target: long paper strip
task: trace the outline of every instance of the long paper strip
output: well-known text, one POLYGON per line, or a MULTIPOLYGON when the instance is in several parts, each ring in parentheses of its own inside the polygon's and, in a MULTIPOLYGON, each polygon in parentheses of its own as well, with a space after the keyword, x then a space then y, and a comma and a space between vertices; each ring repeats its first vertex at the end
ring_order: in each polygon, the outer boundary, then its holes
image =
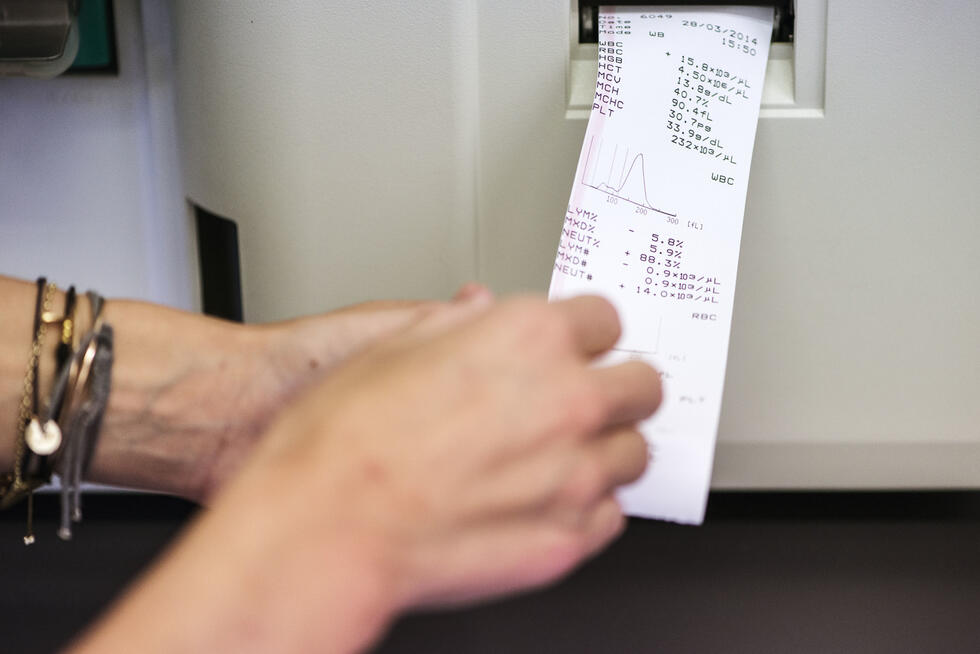
POLYGON ((649 361, 661 371, 666 399, 657 415, 641 426, 650 446, 652 461, 645 476, 621 494, 625 509, 634 515, 700 524, 704 516, 721 405, 746 191, 772 27, 772 9, 757 7, 692 8, 672 7, 602 7, 599 16, 599 62, 595 98, 574 181, 554 268, 550 297, 558 298, 587 293, 604 295, 619 309, 624 334, 606 363, 635 358, 649 361))

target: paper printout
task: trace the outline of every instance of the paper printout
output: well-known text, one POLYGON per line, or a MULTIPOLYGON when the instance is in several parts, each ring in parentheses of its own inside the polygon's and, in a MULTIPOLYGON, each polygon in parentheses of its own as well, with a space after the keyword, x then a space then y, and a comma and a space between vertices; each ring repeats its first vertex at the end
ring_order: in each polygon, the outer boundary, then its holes
POLYGON ((661 370, 665 399, 658 413, 641 427, 651 449, 651 463, 645 476, 620 495, 630 514, 687 523, 703 521, 721 405, 746 192, 772 27, 771 7, 602 7, 599 16, 598 72, 594 104, 581 152, 559 244, 550 291, 553 299, 588 293, 606 296, 618 309, 624 334, 606 363, 639 357, 661 370))

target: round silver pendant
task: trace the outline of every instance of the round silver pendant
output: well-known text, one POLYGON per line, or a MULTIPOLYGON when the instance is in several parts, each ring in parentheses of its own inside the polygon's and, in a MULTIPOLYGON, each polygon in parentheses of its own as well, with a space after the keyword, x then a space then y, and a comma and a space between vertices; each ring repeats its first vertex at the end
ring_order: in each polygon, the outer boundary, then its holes
POLYGON ((49 420, 42 426, 36 417, 30 421, 25 433, 25 442, 32 452, 40 456, 47 456, 52 454, 58 450, 62 441, 62 434, 59 426, 53 420, 49 420))

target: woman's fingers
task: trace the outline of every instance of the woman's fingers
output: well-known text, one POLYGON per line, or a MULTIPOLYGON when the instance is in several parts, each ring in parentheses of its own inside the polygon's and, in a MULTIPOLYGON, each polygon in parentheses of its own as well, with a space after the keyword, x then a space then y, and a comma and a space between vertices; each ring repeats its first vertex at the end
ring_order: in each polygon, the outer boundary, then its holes
POLYGON ((556 491, 553 504, 559 511, 559 515, 577 515, 575 522, 582 520, 581 511, 592 506, 603 497, 607 496, 620 486, 634 481, 642 475, 649 459, 647 445, 642 435, 634 427, 619 427, 596 438, 579 444, 566 477, 556 491))
POLYGON ((606 424, 611 425, 634 423, 650 416, 660 405, 662 398, 662 391, 659 373, 651 366, 641 361, 631 361, 616 365, 598 368, 589 372, 607 405, 606 424))
POLYGON ((462 302, 477 298, 481 298, 485 300, 493 300, 493 293, 489 288, 480 283, 471 281, 463 285, 455 294, 452 299, 453 302, 462 302))
POLYGON ((636 481, 645 471, 649 458, 648 446, 642 434, 635 428, 623 427, 586 444, 587 454, 594 457, 604 472, 604 477, 600 494, 604 495, 623 485, 636 481))
POLYGON ((493 305, 494 299, 492 294, 484 290, 463 293, 462 289, 451 302, 438 307, 418 323, 419 335, 428 338, 439 335, 468 322, 486 312, 493 305))
POLYGON ((621 333, 621 328, 617 312, 610 302, 597 296, 581 296, 553 303, 552 307, 561 314, 571 329, 573 343, 577 351, 590 359, 607 351, 614 346, 621 333))
POLYGON ((584 543, 584 558, 590 557, 602 550, 619 536, 626 529, 627 521, 615 496, 611 494, 602 498, 591 511, 585 524, 584 543))

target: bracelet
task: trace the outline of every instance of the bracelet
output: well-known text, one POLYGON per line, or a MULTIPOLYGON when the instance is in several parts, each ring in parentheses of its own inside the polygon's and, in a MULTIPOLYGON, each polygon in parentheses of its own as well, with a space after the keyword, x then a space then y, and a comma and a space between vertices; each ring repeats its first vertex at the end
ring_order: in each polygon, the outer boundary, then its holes
POLYGON ((92 328, 82 341, 72 360, 68 375, 72 379, 65 402, 65 423, 66 444, 57 466, 61 482, 61 523, 57 534, 65 541, 72 537, 71 524, 82 519, 80 494, 81 482, 91 462, 103 416, 108 403, 108 398, 111 386, 111 369, 113 361, 113 331, 111 326, 104 322, 101 315, 104 302, 102 296, 90 291, 87 295, 91 305, 93 320, 92 328))
POLYGON ((13 471, 0 477, 0 508, 6 508, 27 497, 27 530, 23 542, 28 545, 34 542, 33 523, 33 490, 52 481, 52 473, 57 469, 61 483, 62 514, 59 534, 64 540, 71 537, 71 522, 81 520, 80 486, 93 454, 102 417, 107 406, 113 357, 113 329, 102 320, 103 298, 92 291, 87 294, 91 307, 92 325, 81 339, 75 321, 76 294, 73 286, 66 292, 64 313, 60 316, 51 313, 50 306, 56 286, 38 278, 31 351, 24 379, 24 391, 18 417, 13 471), (42 413, 40 405, 40 361, 48 325, 60 325, 59 342, 55 353, 56 375, 50 396, 42 413))
MULTIPOLYGON (((0 482, 0 508, 7 508, 26 496, 28 500, 27 531, 23 541, 28 545, 34 542, 33 527, 33 490, 42 484, 39 481, 25 475, 25 465, 28 461, 28 448, 27 439, 29 430, 36 439, 37 416, 39 401, 38 379, 40 358, 46 333, 47 324, 43 319, 44 315, 50 312, 51 297, 57 288, 52 284, 48 284, 45 277, 37 279, 37 289, 32 334, 32 345, 23 385, 23 393, 17 422, 13 473, 6 474, 0 482)), ((47 438, 42 430, 41 439, 47 438)), ((56 436, 60 443, 60 433, 56 436)))
MULTIPOLYGON (((22 452, 27 457, 22 465, 22 473, 35 479, 49 480, 53 466, 49 457, 61 446, 62 434, 58 421, 61 409, 61 403, 55 401, 55 392, 47 404, 47 408, 43 417, 39 410, 36 397, 39 385, 38 367, 35 365, 33 416, 25 432, 25 442, 28 448, 22 452)), ((75 289, 72 285, 66 293, 65 310, 61 317, 56 317, 48 311, 42 312, 40 321, 41 326, 61 324, 60 339, 56 352, 56 371, 60 370, 71 353, 71 345, 73 334, 75 303, 75 289)))
POLYGON ((65 307, 62 322, 61 340, 56 351, 56 370, 61 370, 65 364, 75 348, 75 322, 76 294, 74 286, 70 286, 66 294, 65 307))

